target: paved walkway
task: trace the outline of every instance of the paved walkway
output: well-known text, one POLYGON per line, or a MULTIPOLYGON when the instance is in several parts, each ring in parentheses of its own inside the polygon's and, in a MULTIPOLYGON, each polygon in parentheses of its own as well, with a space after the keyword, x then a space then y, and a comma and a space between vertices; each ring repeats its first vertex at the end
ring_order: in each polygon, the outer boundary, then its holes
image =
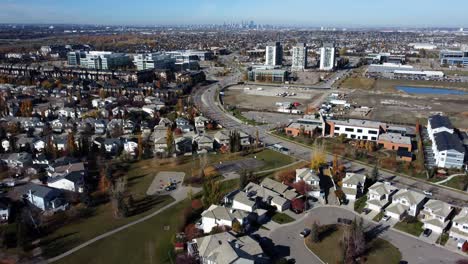
POLYGON ((467 174, 456 174, 452 175, 441 181, 435 183, 435 184, 439 184, 439 185, 449 181, 455 177, 461 176, 465 176, 467 174))

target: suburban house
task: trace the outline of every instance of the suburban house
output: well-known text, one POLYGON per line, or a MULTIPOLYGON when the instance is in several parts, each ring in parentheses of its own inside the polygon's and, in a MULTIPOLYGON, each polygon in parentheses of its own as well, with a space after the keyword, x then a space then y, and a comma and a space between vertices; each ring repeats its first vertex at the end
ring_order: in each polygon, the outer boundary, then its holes
POLYGON ((368 193, 367 208, 379 212, 383 210, 384 208, 390 204, 392 200, 392 196, 397 192, 397 188, 389 184, 386 184, 381 182, 377 182, 368 188, 368 193))
POLYGON ((414 217, 418 215, 419 212, 423 207, 424 202, 425 204, 426 198, 424 195, 417 192, 404 189, 405 190, 398 190, 396 194, 393 195, 392 202, 385 210, 385 213, 389 216, 397 220, 401 220, 403 216, 407 214, 414 217))
POLYGON ((464 163, 464 159, 466 151, 461 140, 455 131, 448 117, 439 115, 436 115, 429 117, 427 127, 428 135, 432 142, 432 149, 434 154, 435 164, 437 167, 448 168, 461 168, 464 163))
POLYGON ((5 222, 6 222, 9 220, 10 212, 11 202, 8 198, 4 197, 0 197, 0 223, 5 222))
POLYGON ((253 212, 256 208, 256 203, 254 200, 250 199, 246 193, 242 192, 238 192, 232 197, 232 201, 231 208, 241 210, 248 212, 253 212))
POLYGON ((63 198, 63 194, 60 190, 41 185, 33 184, 29 184, 24 187, 25 192, 24 194, 28 201, 35 206, 43 211, 63 211, 67 209, 68 205, 67 201, 63 198))
POLYGON ((83 171, 74 171, 68 173, 63 176, 53 177, 48 179, 47 184, 49 186, 57 189, 61 189, 73 192, 77 192, 82 193, 84 190, 84 180, 85 172, 83 171))
POLYGON ((32 164, 32 155, 26 152, 19 152, 21 153, 1 154, 0 153, 0 158, 1 162, 7 165, 8 167, 13 168, 23 168, 27 166, 32 164))
POLYGON ((199 116, 195 117, 195 127, 197 132, 199 133, 203 133, 205 131, 205 127, 207 123, 208 121, 209 123, 209 119, 208 119, 203 116, 199 116))
POLYGON ((290 208, 290 201, 297 197, 296 191, 292 189, 288 186, 281 183, 273 180, 269 178, 265 178, 259 185, 255 183, 251 182, 245 187, 243 191, 247 194, 247 197, 254 200, 259 203, 274 207, 280 212, 284 211, 290 208))
POLYGON ((200 215, 202 216, 201 223, 201 229, 203 229, 204 233, 209 233, 215 227, 223 227, 221 226, 231 227, 236 220, 242 225, 247 224, 248 213, 241 210, 237 210, 231 209, 221 206, 216 205, 212 205, 200 215))
POLYGON ((132 154, 132 155, 136 153, 138 148, 138 143, 130 140, 126 140, 123 144, 123 148, 126 153, 132 154))
POLYGON ((153 142, 154 146, 154 153, 162 153, 166 152, 168 147, 167 142, 166 136, 160 136, 162 137, 155 138, 153 142))
POLYGON ((464 207, 459 214, 454 217, 452 221, 452 226, 449 233, 449 237, 450 237, 458 241, 464 241, 462 240, 468 241, 468 207, 464 207))
POLYGON ((214 136, 214 140, 216 141, 217 145, 221 147, 224 146, 229 146, 230 142, 230 138, 229 133, 227 130, 222 130, 217 132, 216 132, 214 136))
POLYGON ((377 142, 379 146, 380 146, 386 149, 393 150, 397 151, 401 149, 411 152, 412 151, 412 147, 411 138, 407 136, 402 136, 401 134, 397 133, 385 133, 380 135, 377 142))
POLYGON ((345 138, 363 140, 377 141, 381 132, 386 128, 386 124, 384 123, 374 121, 353 119, 349 119, 347 120, 332 120, 326 121, 330 128, 330 135, 335 136, 345 135, 347 137, 345 138))
POLYGON ((192 139, 191 137, 183 136, 178 138, 177 138, 174 140, 176 153, 180 155, 189 154, 189 155, 192 154, 193 148, 192 139))
POLYGON ((187 119, 180 117, 178 117, 175 121, 177 127, 181 128, 182 127, 190 125, 190 123, 187 119))
POLYGON ((450 218, 454 211, 454 207, 453 207, 447 203, 438 200, 434 200, 430 199, 424 206, 420 213, 421 220, 424 224, 424 229, 429 229, 436 233, 442 233, 448 226, 450 222, 450 218))
POLYGON ((210 137, 205 135, 198 135, 194 137, 193 138, 193 142, 195 142, 199 151, 207 151, 209 152, 213 150, 213 145, 214 141, 213 138, 210 137))
POLYGON ((236 263, 240 264, 242 263, 261 264, 272 263, 264 253, 260 245, 249 236, 236 237, 229 232, 225 232, 194 239, 187 244, 187 250, 189 255, 198 259, 200 264, 219 264, 236 263))
POLYGON ((347 199, 353 201, 360 197, 363 193, 364 185, 366 178, 366 176, 362 174, 352 173, 346 173, 345 177, 342 181, 342 190, 345 194, 347 199))
POLYGON ((320 179, 318 175, 312 169, 306 168, 302 168, 300 169, 296 169, 296 177, 295 182, 298 182, 303 181, 309 185, 314 187, 319 188, 320 179))

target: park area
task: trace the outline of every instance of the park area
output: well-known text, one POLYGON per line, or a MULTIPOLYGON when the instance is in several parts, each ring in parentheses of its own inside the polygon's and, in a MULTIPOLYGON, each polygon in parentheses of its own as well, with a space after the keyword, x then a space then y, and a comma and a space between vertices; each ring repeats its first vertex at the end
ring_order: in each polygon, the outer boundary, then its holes
POLYGON ((149 215, 173 202, 172 206, 147 220, 88 246, 62 259, 57 263, 169 263, 174 258, 173 245, 175 235, 186 224, 183 216, 190 204, 189 196, 200 197, 201 186, 204 181, 192 180, 199 177, 202 166, 204 169, 204 175, 219 182, 221 196, 239 187, 239 179, 225 179, 216 167, 225 162, 230 169, 239 169, 245 166, 235 166, 236 163, 250 165, 253 172, 268 171, 293 164, 296 160, 290 157, 268 149, 252 153, 239 153, 219 155, 208 154, 203 157, 183 157, 171 159, 153 159, 117 164, 119 177, 126 177, 126 195, 131 196, 134 201, 128 217, 115 217, 111 203, 105 202, 86 209, 86 214, 53 230, 41 239, 41 246, 44 258, 53 257, 104 233, 149 215), (172 191, 166 191, 162 188, 166 182, 177 182, 177 189, 172 191), (110 254, 96 254, 96 252, 113 252, 110 254))
MULTIPOLYGON (((343 238, 347 227, 339 225, 320 226, 319 242, 313 242, 310 237, 306 238, 306 246, 325 263, 343 263, 344 250, 343 249, 343 238)), ((367 243, 367 247, 363 255, 359 257, 360 261, 359 263, 379 263, 398 264, 401 259, 401 253, 396 247, 387 241, 379 238, 375 238, 368 242, 367 243)))

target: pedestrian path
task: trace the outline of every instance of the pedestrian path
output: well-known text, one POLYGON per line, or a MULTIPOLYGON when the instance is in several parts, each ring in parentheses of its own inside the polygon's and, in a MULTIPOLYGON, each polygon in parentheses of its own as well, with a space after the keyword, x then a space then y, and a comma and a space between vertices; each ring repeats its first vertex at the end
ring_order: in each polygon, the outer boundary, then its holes
POLYGON ((456 174, 452 175, 443 180, 440 181, 435 183, 436 184, 440 184, 438 185, 445 183, 449 181, 455 177, 462 176, 466 175, 464 174, 456 174))

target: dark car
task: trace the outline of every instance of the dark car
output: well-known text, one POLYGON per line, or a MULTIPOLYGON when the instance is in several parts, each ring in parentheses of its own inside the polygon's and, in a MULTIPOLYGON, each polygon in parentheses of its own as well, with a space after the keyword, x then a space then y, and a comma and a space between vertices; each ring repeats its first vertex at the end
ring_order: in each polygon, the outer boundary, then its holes
POLYGON ((425 229, 423 233, 424 237, 429 237, 431 235, 432 231, 431 229, 425 229))
POLYGON ((300 236, 304 238, 308 236, 311 232, 311 230, 307 228, 304 229, 304 230, 300 232, 300 236))
POLYGON ((371 209, 368 208, 364 208, 362 212, 367 215, 368 214, 371 212, 371 209))
POLYGON ((166 192, 167 191, 171 191, 176 189, 176 186, 172 185, 165 187, 166 192))

